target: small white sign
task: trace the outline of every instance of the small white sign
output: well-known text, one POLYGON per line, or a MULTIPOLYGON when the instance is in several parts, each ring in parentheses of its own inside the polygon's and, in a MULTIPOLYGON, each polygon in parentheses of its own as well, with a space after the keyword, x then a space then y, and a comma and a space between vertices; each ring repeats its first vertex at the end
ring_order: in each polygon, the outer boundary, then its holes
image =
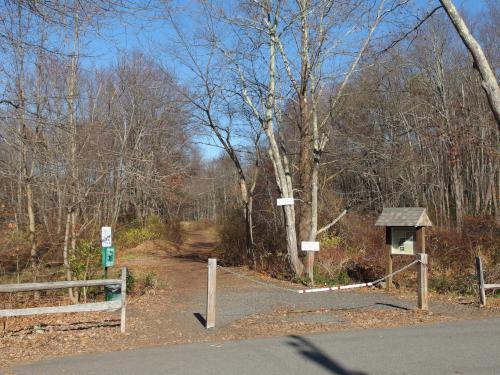
POLYGON ((279 206, 290 205, 294 205, 294 199, 292 198, 278 198, 277 201, 277 205, 279 206))
POLYGON ((301 250, 304 251, 319 251, 320 249, 320 244, 319 242, 309 241, 302 241, 301 244, 301 250))
POLYGON ((102 247, 111 247, 112 245, 112 234, 111 227, 102 227, 101 230, 101 235, 102 247))

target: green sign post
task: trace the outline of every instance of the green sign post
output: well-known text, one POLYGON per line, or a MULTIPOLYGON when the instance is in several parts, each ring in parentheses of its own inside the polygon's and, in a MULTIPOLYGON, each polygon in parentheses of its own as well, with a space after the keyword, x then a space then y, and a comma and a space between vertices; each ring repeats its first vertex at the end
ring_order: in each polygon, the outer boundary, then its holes
MULTIPOLYGON (((102 247, 101 254, 101 263, 104 270, 104 276, 106 280, 108 277, 108 267, 114 266, 115 262, 115 257, 116 253, 115 249, 112 245, 112 240, 111 227, 102 227, 101 232, 102 247)), ((106 301, 114 300, 120 298, 121 291, 119 287, 115 286, 105 286, 105 297, 106 301)))

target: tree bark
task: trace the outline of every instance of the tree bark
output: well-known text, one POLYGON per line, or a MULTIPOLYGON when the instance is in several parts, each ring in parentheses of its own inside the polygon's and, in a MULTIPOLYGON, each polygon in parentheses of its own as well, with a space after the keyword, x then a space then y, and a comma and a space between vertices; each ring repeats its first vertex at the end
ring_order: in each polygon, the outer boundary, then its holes
MULTIPOLYGON (((298 117, 299 125, 299 172, 300 196, 301 200, 299 206, 298 219, 299 223, 299 241, 309 241, 312 233, 311 228, 312 221, 311 192, 311 185, 313 169, 312 162, 312 144, 313 140, 311 128, 308 96, 311 74, 311 68, 309 60, 310 47, 309 44, 309 32, 308 13, 310 9, 310 4, 309 0, 300 0, 298 3, 300 10, 301 34, 300 63, 300 80, 298 86, 299 115, 298 117)), ((309 268, 311 254, 307 253, 308 272, 311 278, 312 271, 309 268)))
POLYGON ((464 44, 471 54, 473 58, 475 67, 480 73, 482 80, 481 84, 487 96, 490 107, 494 115, 497 125, 500 130, 500 89, 494 73, 491 68, 481 47, 477 41, 470 32, 467 26, 451 0, 439 0, 442 5, 464 44))

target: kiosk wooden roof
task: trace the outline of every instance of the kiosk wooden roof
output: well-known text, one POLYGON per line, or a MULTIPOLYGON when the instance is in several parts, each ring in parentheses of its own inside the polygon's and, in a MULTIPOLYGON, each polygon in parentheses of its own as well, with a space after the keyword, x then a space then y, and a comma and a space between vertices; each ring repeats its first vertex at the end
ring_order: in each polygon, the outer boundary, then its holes
POLYGON ((428 216, 425 208, 419 207, 385 207, 377 220, 375 224, 376 226, 397 227, 429 227, 433 225, 428 216))

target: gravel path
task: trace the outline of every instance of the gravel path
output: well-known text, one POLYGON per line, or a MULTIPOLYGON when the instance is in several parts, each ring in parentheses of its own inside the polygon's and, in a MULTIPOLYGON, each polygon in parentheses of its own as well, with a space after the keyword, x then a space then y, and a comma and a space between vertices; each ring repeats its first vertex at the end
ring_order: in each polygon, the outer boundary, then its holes
MULTIPOLYGON (((388 310, 401 312, 417 310, 416 291, 412 300, 411 295, 406 295, 404 299, 376 288, 353 291, 337 291, 302 294, 291 292, 285 289, 281 290, 275 287, 276 283, 270 282, 268 287, 261 285, 262 280, 255 278, 259 284, 243 279, 219 269, 218 278, 222 278, 223 282, 218 281, 216 310, 217 326, 226 326, 235 320, 251 315, 269 314, 275 311, 286 311, 290 321, 343 323, 339 313, 345 310, 358 310, 362 309, 375 310, 388 310), (321 312, 327 313, 334 312, 326 316, 321 312)), ((457 317, 479 314, 482 312, 476 306, 469 304, 446 303, 430 300, 430 311, 435 315, 444 314, 457 317)), ((205 304, 206 293, 202 291, 194 294, 189 302, 192 309, 204 314, 203 308, 205 304)))

